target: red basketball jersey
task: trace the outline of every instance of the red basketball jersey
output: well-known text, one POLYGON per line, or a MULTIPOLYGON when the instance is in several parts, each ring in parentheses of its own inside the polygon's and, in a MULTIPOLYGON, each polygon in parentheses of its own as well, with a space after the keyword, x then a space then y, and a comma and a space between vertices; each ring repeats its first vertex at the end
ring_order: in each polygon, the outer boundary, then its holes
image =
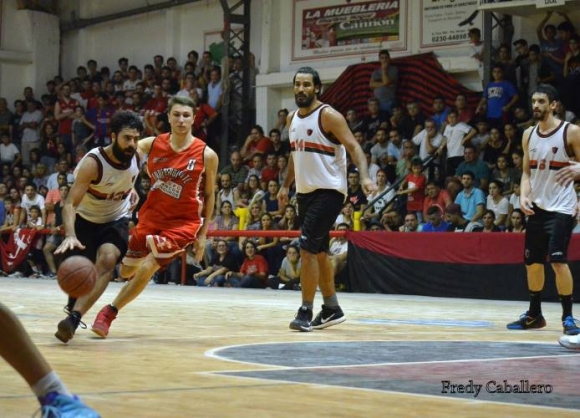
POLYGON ((188 148, 180 152, 175 152, 171 147, 169 139, 170 134, 162 134, 154 139, 147 161, 147 168, 151 181, 151 188, 146 201, 139 212, 139 221, 162 229, 178 227, 193 223, 199 224, 203 222, 205 179, 204 152, 206 144, 197 137, 188 148))

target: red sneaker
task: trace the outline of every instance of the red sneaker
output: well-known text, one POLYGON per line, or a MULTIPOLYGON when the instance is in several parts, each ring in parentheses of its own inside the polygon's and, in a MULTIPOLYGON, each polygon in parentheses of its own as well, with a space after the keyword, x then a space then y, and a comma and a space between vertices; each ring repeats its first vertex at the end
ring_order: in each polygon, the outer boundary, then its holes
POLYGON ((92 326, 92 331, 96 334, 102 338, 106 338, 109 332, 109 329, 113 320, 116 318, 117 314, 110 305, 105 305, 99 312, 92 326))

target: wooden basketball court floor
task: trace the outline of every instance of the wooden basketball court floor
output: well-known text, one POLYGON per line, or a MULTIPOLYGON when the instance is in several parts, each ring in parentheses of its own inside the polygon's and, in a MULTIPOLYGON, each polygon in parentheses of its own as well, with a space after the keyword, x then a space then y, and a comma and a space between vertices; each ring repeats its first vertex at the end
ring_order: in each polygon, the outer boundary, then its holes
MULTIPOLYGON (((300 292, 288 291, 205 288, 150 284, 141 296, 118 315, 107 340, 96 339, 89 330, 80 330, 67 346, 54 339, 55 326, 64 316, 61 309, 66 300, 55 281, 0 278, 0 299, 16 312, 42 352, 71 389, 106 417, 428 417, 563 417, 580 416, 580 352, 563 349, 556 342, 561 333, 559 304, 543 304, 548 326, 542 330, 513 332, 504 327, 528 307, 526 302, 449 299, 394 295, 339 293, 339 300, 349 320, 340 325, 311 333, 292 332, 287 328, 300 302, 300 292), (528 391, 539 388, 541 384, 543 393, 513 393, 516 389, 528 391), (467 393, 451 393, 453 388, 467 393)), ((4 362, 0 360, 0 414, 1 418, 31 416, 38 406, 25 382, 4 362)), ((99 308, 113 299, 122 284, 111 283, 105 294, 85 319, 90 324, 99 308)), ((316 302, 319 307, 322 299, 318 293, 316 302)))

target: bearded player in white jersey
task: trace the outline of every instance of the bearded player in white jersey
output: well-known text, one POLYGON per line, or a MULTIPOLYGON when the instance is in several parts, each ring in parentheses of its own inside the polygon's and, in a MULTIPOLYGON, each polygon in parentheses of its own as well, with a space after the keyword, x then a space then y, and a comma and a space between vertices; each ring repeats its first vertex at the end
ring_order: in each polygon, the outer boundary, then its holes
POLYGON ((278 194, 278 198, 284 202, 288 199, 289 188, 295 180, 297 196, 298 212, 301 223, 300 249, 302 264, 301 284, 302 294, 302 304, 290 325, 290 329, 307 332, 317 329, 321 329, 344 322, 346 318, 338 303, 335 290, 333 269, 328 255, 329 245, 329 233, 346 199, 347 193, 347 172, 346 151, 359 169, 361 184, 367 195, 376 190, 376 184, 370 179, 365 154, 355 139, 342 115, 331 107, 319 101, 317 97, 321 90, 321 81, 318 72, 310 67, 301 67, 294 76, 294 94, 298 110, 287 116, 291 150, 287 176, 278 194), (323 298, 322 309, 313 321, 313 303, 317 287, 320 287, 323 298))
POLYGON ((111 135, 112 143, 107 146, 93 149, 80 161, 75 170, 75 179, 63 209, 63 222, 66 236, 54 254, 63 254, 67 257, 74 254, 81 254, 94 261, 97 272, 97 282, 91 292, 77 299, 70 298, 65 310, 69 316, 59 322, 55 337, 65 344, 72 339, 79 325, 84 326, 81 319, 94 304, 105 290, 112 277, 115 268, 127 251, 128 225, 133 208, 137 202, 138 198, 133 186, 139 174, 139 166, 143 156, 139 154, 137 146, 143 127, 139 115, 130 111, 118 111, 111 119, 111 135))
POLYGON ((541 293, 544 287, 544 267, 547 258, 555 274, 556 284, 562 308, 563 339, 580 334, 580 330, 572 314, 573 278, 567 262, 567 254, 575 217, 578 200, 572 182, 564 183, 558 181, 558 172, 566 168, 575 156, 580 156, 580 128, 556 118, 554 114, 558 98, 558 94, 554 87, 549 85, 539 85, 532 96, 533 117, 538 123, 533 127, 528 128, 524 134, 522 144, 524 153, 520 200, 521 208, 528 217, 525 241, 525 259, 530 297, 529 309, 517 320, 508 324, 507 328, 513 330, 522 330, 542 328, 547 325, 541 310, 541 293))

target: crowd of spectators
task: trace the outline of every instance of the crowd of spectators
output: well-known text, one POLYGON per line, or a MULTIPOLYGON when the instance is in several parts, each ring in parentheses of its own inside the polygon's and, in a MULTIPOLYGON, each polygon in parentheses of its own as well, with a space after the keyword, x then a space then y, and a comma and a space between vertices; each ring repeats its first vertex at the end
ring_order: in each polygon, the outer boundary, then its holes
MULTIPOLYGON (((517 39, 512 45, 502 44, 494 51, 491 68, 481 68, 492 76, 476 108, 469 108, 465 95, 459 94, 452 103, 439 96, 433 97, 431 110, 424 113, 418 102, 398 103, 396 97, 398 71, 386 49, 379 52, 380 65, 370 78, 367 111, 360 115, 352 108, 345 115, 350 129, 367 156, 371 178, 377 182, 377 191, 369 197, 363 193, 355 166, 348 169, 348 198, 335 224, 337 229, 408 232, 524 232, 526 219, 519 207, 519 185, 522 169, 522 132, 532 124, 529 95, 540 82, 554 84, 562 95, 555 114, 562 120, 578 124, 580 83, 580 49, 574 25, 564 13, 558 26, 548 23, 555 14, 548 12, 538 28, 538 40, 517 39)), ((251 58, 251 68, 244 69, 239 56, 225 61, 230 67, 228 80, 222 80, 220 67, 208 50, 201 55, 192 50, 181 67, 176 59, 156 55, 142 70, 120 57, 117 69, 99 68, 93 59, 77 69, 77 76, 70 81, 57 77, 48 81, 39 101, 30 87, 24 89, 22 99, 16 100, 10 109, 5 99, 0 98, 0 222, 4 231, 26 226, 53 227, 56 233, 60 224, 59 203, 73 179, 71 172, 87 150, 110 143, 110 116, 118 109, 130 109, 142 115, 149 136, 169 131, 166 112, 168 99, 174 95, 189 95, 197 105, 193 134, 217 147, 221 124, 220 111, 223 103, 230 103, 232 112, 253 111, 223 98, 227 92, 238 88, 243 70, 258 73, 251 58), (41 210, 37 221, 32 215, 32 204, 41 210)), ((213 230, 300 230, 295 201, 284 207, 276 199, 279 186, 287 175, 290 150, 286 122, 288 109, 279 109, 276 123, 267 130, 255 123, 230 152, 228 161, 222 161, 218 182, 215 216, 210 222, 213 230)), ((300 259, 295 237, 259 237, 216 236, 208 240, 204 262, 191 274, 192 282, 204 286, 299 288, 300 259)), ((54 275, 56 269, 52 253, 58 244, 57 233, 36 246, 45 251, 36 251, 31 262, 34 274, 54 275)), ((476 60, 484 56, 479 29, 471 29, 470 36, 476 60)), ((344 269, 346 247, 340 240, 334 242, 337 271, 344 269)), ((144 171, 136 186, 143 202, 151 185, 144 171)))

